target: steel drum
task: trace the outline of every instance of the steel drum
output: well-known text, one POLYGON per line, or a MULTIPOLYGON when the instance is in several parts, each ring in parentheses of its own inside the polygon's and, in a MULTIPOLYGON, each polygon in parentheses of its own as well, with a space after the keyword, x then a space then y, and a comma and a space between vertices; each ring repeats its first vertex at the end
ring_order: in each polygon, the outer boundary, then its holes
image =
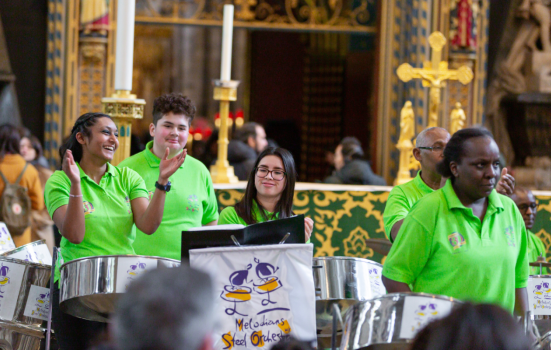
POLYGON ((408 349, 415 334, 429 322, 437 318, 445 317, 454 307, 459 306, 462 302, 452 298, 421 293, 393 293, 374 299, 360 302, 349 308, 345 316, 344 328, 339 350, 347 350, 370 349, 377 350, 382 349, 387 350, 408 349))
POLYGON ((60 309, 64 312, 77 317, 93 321, 108 322, 109 315, 114 311, 115 303, 118 297, 125 292, 128 285, 146 271, 160 267, 175 267, 180 266, 180 261, 166 258, 144 256, 122 255, 88 257, 73 260, 62 265, 60 269, 60 309))
POLYGON ((316 294, 316 322, 319 347, 329 347, 332 329, 332 323, 333 303, 338 305, 343 316, 348 308, 363 300, 367 300, 378 297, 386 293, 381 279, 383 266, 376 262, 361 258, 345 257, 320 257, 313 259, 314 282, 316 294))
POLYGON ((42 328, 18 324, 6 321, 0 321, 0 350, 39 350, 41 341, 45 336, 45 330, 42 328))
POLYGON ((535 349, 546 350, 551 350, 551 332, 549 332, 547 333, 537 341, 534 347, 535 349))
POLYGON ((0 300, 0 320, 13 322, 28 325, 40 326, 43 320, 47 320, 50 296, 49 289, 45 287, 49 281, 51 270, 50 266, 0 256, 0 294, 2 297, 0 300))
POLYGON ((33 262, 45 265, 52 265, 52 257, 48 248, 44 240, 40 240, 19 247, 0 254, 0 256, 5 256, 10 258, 33 262))
POLYGON ((0 252, 3 252, 15 249, 16 247, 12 238, 4 222, 0 222, 0 252))

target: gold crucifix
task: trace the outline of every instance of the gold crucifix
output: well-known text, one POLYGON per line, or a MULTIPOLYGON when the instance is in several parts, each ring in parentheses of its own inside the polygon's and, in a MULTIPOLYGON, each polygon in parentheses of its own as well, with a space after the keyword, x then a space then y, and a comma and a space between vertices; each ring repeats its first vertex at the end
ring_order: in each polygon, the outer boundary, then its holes
POLYGON ((445 87, 446 80, 459 80, 462 84, 466 85, 472 81, 474 75, 471 69, 466 66, 461 66, 458 70, 448 69, 448 62, 441 61, 442 55, 442 49, 446 44, 446 39, 442 33, 437 31, 433 33, 429 36, 429 44, 432 50, 431 62, 427 61, 423 63, 423 68, 413 68, 410 64, 406 63, 399 66, 397 70, 397 74, 400 80, 407 82, 415 78, 422 79, 422 83, 424 87, 430 87, 429 118, 427 127, 433 127, 438 126, 438 119, 441 96, 441 88, 445 87))

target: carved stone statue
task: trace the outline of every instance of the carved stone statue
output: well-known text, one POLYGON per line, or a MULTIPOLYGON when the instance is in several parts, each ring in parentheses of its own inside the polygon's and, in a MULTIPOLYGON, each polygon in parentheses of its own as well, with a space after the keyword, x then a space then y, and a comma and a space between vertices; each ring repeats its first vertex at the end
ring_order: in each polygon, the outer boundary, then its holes
POLYGON ((399 169, 394 185, 399 185, 407 182, 411 180, 410 167, 410 157, 413 147, 411 140, 415 135, 415 120, 411 101, 407 101, 401 111, 400 130, 400 137, 396 146, 400 152, 399 169))
POLYGON ((452 135, 459 130, 463 129, 465 126, 466 120, 466 116, 464 110, 463 110, 460 102, 456 102, 455 107, 452 111, 450 117, 450 129, 449 131, 451 135, 452 135))
POLYGON ((415 125, 414 114, 411 101, 407 101, 401 111, 400 120, 400 136, 398 144, 401 144, 408 141, 411 145, 411 140, 415 135, 415 125))
POLYGON ((503 61, 497 61, 493 79, 488 87, 486 112, 488 125, 492 131, 500 149, 508 161, 513 161, 514 153, 507 131, 504 111, 500 109, 500 104, 503 97, 510 94, 519 94, 529 92, 551 92, 551 77, 549 73, 551 69, 551 0, 519 0, 520 5, 517 9, 517 20, 510 19, 505 29, 504 43, 500 49, 507 55, 503 61))

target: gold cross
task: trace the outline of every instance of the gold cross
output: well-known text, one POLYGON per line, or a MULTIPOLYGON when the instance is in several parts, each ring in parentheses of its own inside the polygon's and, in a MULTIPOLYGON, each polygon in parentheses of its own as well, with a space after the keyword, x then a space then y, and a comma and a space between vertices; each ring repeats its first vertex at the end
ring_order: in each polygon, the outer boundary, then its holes
POLYGON ((407 82, 415 78, 422 79, 422 85, 425 87, 430 87, 429 118, 427 127, 433 127, 438 126, 438 118, 441 96, 441 88, 445 87, 446 80, 459 80, 462 84, 466 85, 472 81, 474 75, 471 69, 465 65, 456 70, 448 69, 448 62, 441 61, 442 53, 442 49, 446 44, 446 39, 442 33, 437 31, 433 33, 429 36, 429 44, 432 50, 431 62, 427 61, 423 63, 423 68, 413 68, 410 64, 406 63, 399 66, 397 70, 397 74, 400 80, 407 82))

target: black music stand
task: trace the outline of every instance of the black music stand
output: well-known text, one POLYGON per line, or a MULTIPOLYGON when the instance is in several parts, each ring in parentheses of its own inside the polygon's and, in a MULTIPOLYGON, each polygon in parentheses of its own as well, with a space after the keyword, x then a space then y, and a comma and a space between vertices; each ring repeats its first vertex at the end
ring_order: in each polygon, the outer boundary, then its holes
POLYGON ((225 230, 219 229, 192 231, 182 231, 182 238, 181 261, 189 261, 189 250, 212 247, 235 246, 236 244, 232 238, 232 235, 240 245, 267 245, 280 243, 289 232, 291 234, 283 241, 286 243, 305 243, 304 226, 304 215, 293 216, 293 217, 254 224, 242 228, 225 230))

